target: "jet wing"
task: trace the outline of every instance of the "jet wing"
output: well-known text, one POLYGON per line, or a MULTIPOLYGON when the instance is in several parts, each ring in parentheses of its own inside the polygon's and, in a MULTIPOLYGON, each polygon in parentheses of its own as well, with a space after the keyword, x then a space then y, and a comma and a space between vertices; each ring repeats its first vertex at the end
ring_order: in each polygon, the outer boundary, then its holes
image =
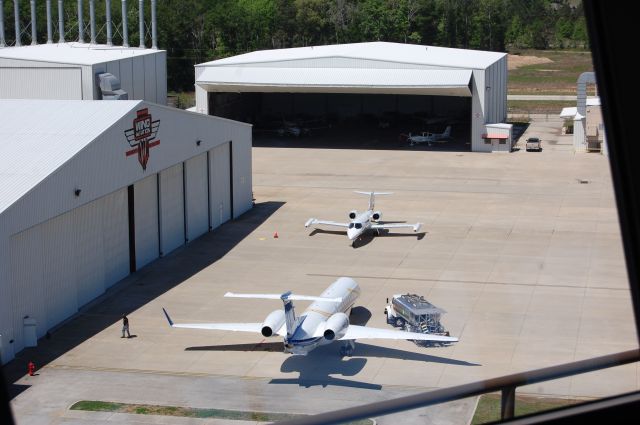
POLYGON ((435 341, 444 342, 457 342, 459 338, 437 335, 402 331, 386 329, 382 329, 355 325, 349 325, 346 333, 340 340, 373 339, 411 340, 435 341))
MULTIPOLYGON (((190 328, 194 329, 217 330, 229 331, 250 332, 261 334, 263 323, 206 323, 180 324, 174 323, 164 308, 162 309, 170 326, 176 328, 190 328)), ((283 327, 275 333, 281 335, 285 335, 286 333, 285 326, 281 326, 283 327)))
POLYGON ((371 227, 373 229, 383 229, 404 228, 411 228, 415 231, 413 232, 417 232, 421 229, 422 223, 418 223, 414 224, 372 224, 371 227))
POLYGON ((319 220, 314 218, 310 218, 305 224, 305 227, 309 227, 307 226, 315 224, 320 224, 348 228, 349 224, 350 223, 342 223, 331 221, 319 220))

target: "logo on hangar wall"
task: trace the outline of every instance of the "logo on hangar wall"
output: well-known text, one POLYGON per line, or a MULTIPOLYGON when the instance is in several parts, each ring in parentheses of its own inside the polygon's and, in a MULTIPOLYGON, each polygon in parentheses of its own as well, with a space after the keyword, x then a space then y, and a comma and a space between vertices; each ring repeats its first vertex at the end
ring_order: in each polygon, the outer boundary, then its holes
POLYGON ((133 127, 124 131, 127 141, 133 149, 126 151, 126 157, 137 154, 138 160, 144 170, 146 170, 146 166, 149 158, 150 148, 160 144, 160 140, 154 140, 159 128, 160 120, 152 121, 152 117, 148 111, 148 107, 137 111, 137 115, 133 122, 133 127))

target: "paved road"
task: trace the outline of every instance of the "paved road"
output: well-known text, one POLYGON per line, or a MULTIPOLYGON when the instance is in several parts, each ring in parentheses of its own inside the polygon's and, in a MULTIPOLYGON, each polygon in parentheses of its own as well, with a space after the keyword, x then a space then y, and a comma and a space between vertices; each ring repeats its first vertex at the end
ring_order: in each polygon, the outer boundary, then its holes
MULTIPOLYGON (((23 378, 19 383, 31 386, 30 390, 22 393, 13 400, 12 405, 19 424, 142 424, 225 424, 242 425, 256 422, 184 418, 105 412, 72 411, 67 409, 79 400, 94 400, 172 406, 266 412, 315 413, 413 394, 424 389, 390 386, 377 391, 346 386, 333 386, 311 385, 307 387, 295 385, 295 392, 290 385, 275 383, 268 379, 238 379, 234 377, 206 376, 199 374, 167 375, 150 371, 112 370, 94 370, 53 367, 46 367, 36 376, 23 378), (237 398, 229 394, 243 394, 237 398)), ((377 418, 377 424, 463 424, 468 423, 476 402, 475 397, 428 408, 417 409, 404 413, 377 418)))

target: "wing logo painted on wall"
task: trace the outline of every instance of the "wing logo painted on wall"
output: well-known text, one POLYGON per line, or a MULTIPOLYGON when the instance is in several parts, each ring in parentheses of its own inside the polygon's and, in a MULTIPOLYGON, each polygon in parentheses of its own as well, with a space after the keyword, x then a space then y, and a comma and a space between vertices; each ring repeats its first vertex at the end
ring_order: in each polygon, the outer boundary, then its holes
POLYGON ((153 121, 151 115, 148 111, 148 107, 137 111, 137 115, 133 122, 133 127, 124 131, 127 140, 129 144, 133 149, 126 151, 126 157, 137 154, 139 163, 145 171, 151 148, 160 144, 160 140, 154 140, 159 129, 160 120, 153 121))

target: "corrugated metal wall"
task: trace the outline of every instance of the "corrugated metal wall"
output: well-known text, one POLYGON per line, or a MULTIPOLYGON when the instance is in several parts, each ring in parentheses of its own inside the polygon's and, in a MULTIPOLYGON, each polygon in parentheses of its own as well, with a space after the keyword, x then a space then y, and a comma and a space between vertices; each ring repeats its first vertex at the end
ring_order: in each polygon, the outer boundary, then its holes
POLYGON ((209 160, 210 180, 209 184, 210 188, 210 225, 213 230, 231 218, 231 198, 229 189, 230 185, 230 143, 225 143, 214 148, 209 151, 209 160))
POLYGON ((144 97, 140 97, 139 99, 144 99, 151 102, 157 102, 156 81, 156 62, 155 58, 151 55, 146 55, 142 57, 144 60, 144 70, 143 74, 144 78, 144 97))
POLYGON ((155 71, 156 93, 156 103, 164 105, 168 104, 167 103, 167 79, 166 56, 166 52, 158 52, 153 56, 156 61, 155 71))
POLYGON ((501 59, 487 68, 485 72, 485 97, 486 123, 498 123, 505 122, 507 117, 507 94, 506 90, 507 84, 507 58, 506 56, 501 59))
POLYGON ((209 220, 208 205, 209 201, 208 190, 207 153, 204 153, 185 161, 185 203, 187 238, 188 241, 192 240, 205 233, 209 230, 209 220))
POLYGON ((104 197, 100 208, 103 216, 103 252, 105 267, 105 290, 109 287, 125 277, 129 274, 129 255, 128 222, 127 197, 127 188, 123 188, 115 192, 104 197))
POLYGON ((154 174, 134 184, 135 237, 136 249, 136 268, 139 269, 159 257, 158 211, 158 197, 157 174, 154 174))
POLYGON ((184 201, 183 170, 183 164, 180 163, 159 173, 159 202, 160 212, 159 216, 160 224, 160 249, 161 255, 166 255, 178 247, 185 243, 184 201))
POLYGON ((144 57, 135 57, 131 59, 132 64, 133 80, 133 88, 132 95, 129 99, 140 99, 144 98, 145 92, 144 57))
POLYGON ((81 69, 77 67, 57 68, 59 67, 45 68, 34 68, 20 67, 18 68, 0 68, 0 98, 9 99, 71 99, 78 100, 82 99, 81 69))
POLYGON ((51 328, 73 314, 81 307, 102 293, 106 288, 128 275, 128 228, 126 202, 126 188, 108 195, 12 236, 10 242, 11 250, 11 295, 13 312, 14 350, 19 351, 24 347, 23 332, 23 318, 27 315, 37 321, 37 336, 41 337, 51 328))
POLYGON ((12 273, 10 295, 12 301, 11 305, 13 312, 12 317, 14 349, 17 352, 24 348, 23 331, 23 322, 25 315, 33 318, 40 324, 48 324, 45 307, 46 296, 44 296, 45 288, 43 277, 43 266, 42 235, 39 226, 34 229, 26 231, 11 237, 10 244, 11 267, 12 273))
POLYGON ((189 173, 190 179, 201 179, 192 195, 191 209, 199 208, 197 223, 206 230, 231 219, 231 212, 237 215, 251 208, 251 128, 246 125, 149 104, 140 104, 9 208, 0 214, 0 302, 0 313, 3 363, 9 360, 22 348, 23 317, 28 315, 37 319, 39 335, 74 313, 83 304, 129 274, 129 236, 127 185, 134 183, 134 217, 137 269, 159 257, 160 234, 168 244, 169 227, 166 217, 172 217, 173 247, 184 244, 184 200, 182 174, 183 161, 195 163, 189 173), (153 148, 147 169, 143 170, 135 156, 125 154, 129 147, 123 132, 131 127, 137 109, 148 108, 154 120, 160 120, 159 146, 153 148), (234 180, 230 178, 232 144, 234 180), (74 195, 74 186, 83 188, 80 195, 74 195), (164 189, 176 195, 163 197, 164 189), (195 140, 203 140, 201 145, 196 145, 195 140), (172 206, 163 204, 170 199, 172 206), (17 343, 7 344, 13 338, 17 343))

